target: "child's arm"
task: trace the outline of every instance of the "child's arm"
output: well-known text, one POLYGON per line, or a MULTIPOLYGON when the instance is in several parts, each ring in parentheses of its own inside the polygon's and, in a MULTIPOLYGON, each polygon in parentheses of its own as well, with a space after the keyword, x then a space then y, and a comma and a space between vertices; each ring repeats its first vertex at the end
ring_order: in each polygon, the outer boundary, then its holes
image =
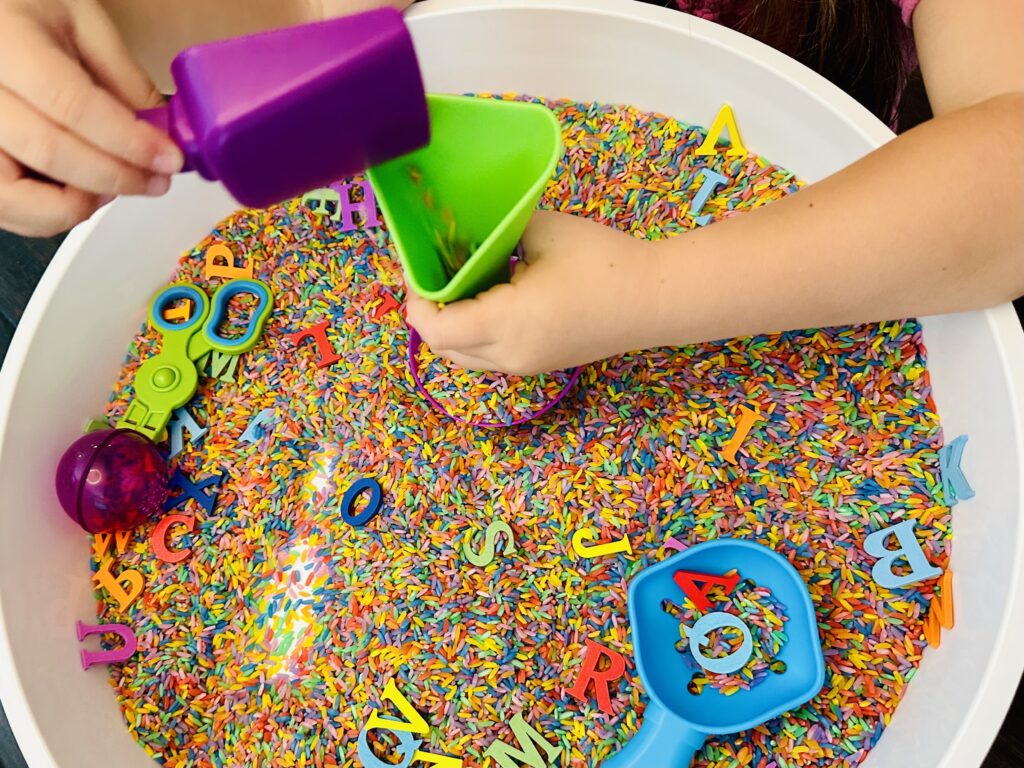
POLYGON ((635 349, 768 332, 968 310, 1012 299, 1024 293, 1024 5, 1017 0, 989 0, 982 9, 959 0, 923 0, 913 19, 924 76, 936 117, 840 172, 776 203, 683 236, 647 244, 595 224, 559 214, 537 215, 526 236, 531 262, 512 284, 438 310, 434 304, 413 298, 408 317, 434 350, 466 366, 526 373, 560 368, 635 349))
POLYGON ((159 3, 152 0, 100 0, 107 9, 124 36, 130 51, 165 93, 174 89, 169 74, 170 62, 179 51, 199 43, 236 36, 252 32, 355 13, 377 7, 392 6, 404 10, 413 0, 177 0, 159 3))

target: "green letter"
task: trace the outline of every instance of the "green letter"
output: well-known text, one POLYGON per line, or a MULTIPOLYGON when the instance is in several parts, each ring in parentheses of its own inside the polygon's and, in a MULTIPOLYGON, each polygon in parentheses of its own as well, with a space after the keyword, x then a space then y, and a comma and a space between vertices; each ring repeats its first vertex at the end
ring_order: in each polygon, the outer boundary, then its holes
POLYGON ((508 538, 503 550, 504 554, 509 555, 514 550, 514 536, 511 527, 506 523, 499 520, 491 523, 486 530, 484 549, 479 553, 475 553, 471 548, 468 541, 463 546, 463 556, 472 564, 479 567, 486 566, 494 560, 495 554, 495 543, 499 533, 504 533, 508 538))
POLYGON ((497 741, 493 742, 485 752, 485 756, 492 759, 503 768, 521 768, 520 764, 524 763, 532 768, 548 768, 559 753, 559 749, 551 744, 537 731, 525 722, 520 712, 511 719, 510 725, 517 740, 517 744, 521 747, 525 744, 529 752, 509 746, 503 742, 497 741), (538 750, 538 746, 543 748, 547 756, 546 760, 538 750))

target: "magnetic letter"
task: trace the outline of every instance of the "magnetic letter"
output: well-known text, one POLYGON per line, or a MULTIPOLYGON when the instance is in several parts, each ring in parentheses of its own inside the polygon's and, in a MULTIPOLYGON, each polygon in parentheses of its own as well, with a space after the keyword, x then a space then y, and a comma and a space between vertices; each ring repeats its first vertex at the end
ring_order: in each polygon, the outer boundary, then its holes
POLYGON ((352 202, 350 193, 353 183, 341 184, 338 190, 339 200, 339 210, 342 221, 341 233, 355 229, 354 213, 360 211, 364 222, 363 228, 370 227, 378 227, 381 223, 377 215, 377 205, 374 191, 369 181, 363 181, 358 183, 363 192, 363 200, 359 202, 352 202))
POLYGON ((670 535, 666 540, 663 546, 666 548, 673 549, 680 552, 686 549, 687 545, 679 541, 670 535))
POLYGON ((163 313, 163 319, 169 322, 177 320, 186 321, 190 318, 192 309, 192 304, 191 300, 186 299, 178 306, 168 310, 163 313))
POLYGON ((975 496, 975 492, 968 482, 961 468, 962 455, 968 438, 966 435, 961 435, 939 450, 940 471, 944 498, 948 506, 953 506, 960 500, 967 500, 975 496))
POLYGON ((688 637, 691 654, 701 667, 714 674, 729 674, 742 668, 749 660, 753 650, 753 642, 749 629, 744 621, 738 617, 724 612, 714 612, 703 615, 692 627, 682 627, 688 637), (743 636, 743 641, 737 650, 722 658, 711 658, 704 655, 699 647, 707 641, 707 636, 711 631, 726 627, 736 628, 743 636))
POLYGON ((502 768, 520 768, 524 763, 531 768, 549 768, 559 753, 559 749, 551 744, 535 729, 524 721, 521 713, 517 713, 509 723, 520 748, 512 747, 500 741, 494 741, 485 752, 485 756, 490 758, 502 768), (543 749, 546 757, 540 753, 538 747, 543 749), (523 749, 524 744, 528 752, 523 749))
POLYGON ((143 574, 135 570, 123 570, 115 576, 110 570, 113 564, 111 557, 101 563, 99 570, 93 578, 101 587, 105 588, 112 598, 117 601, 122 612, 126 610, 142 592, 144 585, 143 574), (126 586, 121 586, 123 581, 126 586))
POLYGON ((719 576, 705 574, 683 570, 675 571, 673 578, 676 583, 700 611, 711 611, 711 604, 707 596, 709 587, 713 585, 723 586, 728 594, 736 587, 740 578, 738 572, 719 576))
POLYGON ((731 145, 726 152, 726 157, 744 157, 747 153, 739 132, 731 106, 725 103, 720 110, 703 143, 694 153, 698 156, 713 155, 717 154, 717 143, 724 129, 728 128, 731 145))
POLYGON ((586 703, 586 691, 589 683, 593 680, 600 710, 607 714, 613 714, 609 687, 611 683, 619 679, 625 673, 625 658, 619 653, 587 638, 586 643, 586 652, 575 685, 566 692, 581 702, 586 703), (610 662, 608 669, 599 672, 598 665, 601 656, 608 658, 610 662))
POLYGON ((921 581, 940 576, 942 571, 929 563, 917 539, 914 530, 917 523, 913 520, 906 520, 890 527, 869 534, 864 540, 864 549, 866 553, 878 559, 872 569, 872 577, 879 586, 889 589, 896 589, 921 581), (899 558, 905 559, 910 568, 910 573, 900 576, 893 572, 893 566, 899 558), (890 535, 894 535, 900 547, 890 550, 885 547, 885 543, 890 535))
POLYGON ((164 505, 164 511, 169 511, 184 504, 191 498, 199 502, 207 513, 212 512, 218 493, 217 487, 223 478, 222 474, 210 477, 198 483, 193 484, 180 469, 176 469, 170 484, 172 488, 180 489, 181 493, 169 497, 164 505), (207 492, 206 488, 212 488, 211 492, 207 492))
POLYGON ((579 556, 587 558, 592 558, 624 552, 632 554, 631 545, 627 535, 617 541, 601 544, 589 545, 585 542, 596 541, 597 533, 594 529, 587 527, 574 532, 572 539, 572 547, 579 556))
POLYGON ((360 478, 353 483, 344 494, 340 507, 343 520, 354 527, 363 526, 373 518, 380 510, 382 503, 382 490, 380 484, 374 478, 360 478), (358 496, 365 491, 369 491, 370 497, 363 511, 356 515, 351 512, 358 496))
POLYGON ((434 764, 442 768, 461 768, 464 760, 450 756, 427 753, 417 750, 412 757, 413 762, 420 761, 430 764, 434 764))
POLYGON ((254 269, 253 258, 247 258, 244 267, 235 267, 234 262, 234 255, 228 246, 224 244, 214 244, 205 251, 205 275, 207 279, 217 278, 236 279, 252 279, 254 269))
POLYGON ((939 615, 940 607, 937 601, 933 598, 930 604, 929 612, 926 616, 923 626, 926 641, 930 647, 939 648, 941 645, 941 625, 939 615))
POLYGON ((165 563, 177 563, 187 558, 191 553, 191 549, 187 548, 175 551, 169 549, 166 541, 169 529, 173 525, 178 524, 186 526, 190 533, 194 530, 195 518, 190 516, 180 514, 166 515, 154 528, 151 537, 151 545, 155 555, 165 563))
POLYGON ((126 661, 137 651, 137 639, 131 628, 125 625, 119 624, 87 625, 80 621, 76 621, 76 636, 80 643, 93 634, 114 633, 120 636, 124 645, 120 648, 95 652, 86 650, 81 650, 81 663, 84 671, 96 664, 108 664, 126 661))
POLYGON ((709 198, 719 187, 727 185, 729 181, 728 177, 711 170, 704 168, 700 173, 705 180, 691 202, 690 211, 696 223, 700 226, 705 226, 712 218, 710 214, 698 215, 709 198))
POLYGON ((244 433, 240 436, 240 441, 248 443, 254 443, 261 439, 265 433, 264 425, 274 422, 275 411, 273 408, 266 408, 251 418, 244 433))
MULTIPOLYGON (((952 572, 948 569, 944 572, 940 582, 940 591, 941 597, 938 601, 940 608, 940 623, 942 628, 949 630, 953 629, 955 623, 952 572)), ((937 599, 933 598, 933 605, 937 599)))
POLYGON ((468 540, 463 546, 463 557, 475 566, 482 567, 489 565, 495 559, 495 544, 499 535, 503 533, 508 538, 502 551, 505 556, 511 554, 515 548, 515 541, 512 529, 506 522, 498 520, 492 522, 485 531, 485 539, 484 546, 481 552, 477 553, 473 551, 468 540))
POLYGON ((736 464, 736 455, 743 441, 749 433, 754 424, 758 418, 757 412, 741 405, 739 408, 740 412, 740 416, 737 422, 734 434, 722 449, 722 455, 728 463, 736 464))
POLYGON ((387 313, 401 306, 400 304, 390 292, 383 291, 383 294, 381 304, 374 310, 373 314, 374 318, 378 320, 387 313))
POLYGON ((197 370, 207 376, 225 382, 234 383, 239 356, 226 354, 212 349, 197 360, 196 365, 197 370))
POLYGON ((368 734, 372 727, 368 722, 360 732, 357 744, 357 754, 363 768, 406 768, 412 763, 414 754, 422 742, 416 739, 408 732, 393 730, 389 728, 396 735, 398 742, 396 749, 401 757, 401 762, 394 764, 381 760, 374 755, 368 743, 368 734))
POLYGON ((428 724, 411 703, 398 689, 393 680, 389 680, 382 696, 382 701, 391 702, 400 712, 406 721, 381 717, 378 709, 374 709, 360 733, 357 749, 364 768, 375 768, 380 765, 386 768, 394 768, 394 764, 384 762, 376 758, 370 749, 366 736, 370 730, 379 729, 389 730, 397 736, 399 743, 397 748, 402 758, 399 768, 418 761, 441 766, 441 768, 461 768, 463 760, 447 756, 423 752, 418 749, 422 741, 413 739, 413 734, 422 735, 429 731, 428 724))
POLYGON ((170 449, 169 458, 174 458, 183 451, 184 441, 184 431, 187 427, 189 433, 189 444, 199 440, 209 431, 206 427, 201 427, 184 406, 174 410, 168 429, 170 440, 170 449))
POLYGON ((93 549, 95 557, 98 561, 102 561, 109 549, 110 545, 112 539, 116 541, 116 550, 118 554, 124 554, 134 534, 133 530, 127 531, 117 531, 112 534, 108 533, 98 533, 93 535, 93 549))
POLYGON ((330 321, 324 320, 314 326, 286 335, 297 348, 305 339, 313 339, 316 345, 319 356, 317 367, 324 368, 338 361, 341 357, 335 351, 325 333, 330 321))
POLYGON ((301 198, 302 203, 309 206, 312 213, 319 215, 325 215, 335 220, 340 219, 340 197, 337 191, 331 188, 318 188, 308 193, 301 198), (334 210, 332 212, 328 203, 334 203, 334 210))
POLYGON ((397 732, 407 732, 419 735, 426 734, 429 730, 429 725, 406 697, 400 692, 393 679, 388 681, 382 695, 382 701, 389 702, 393 704, 405 719, 404 721, 380 717, 378 709, 374 709, 366 723, 366 729, 382 728, 397 732))

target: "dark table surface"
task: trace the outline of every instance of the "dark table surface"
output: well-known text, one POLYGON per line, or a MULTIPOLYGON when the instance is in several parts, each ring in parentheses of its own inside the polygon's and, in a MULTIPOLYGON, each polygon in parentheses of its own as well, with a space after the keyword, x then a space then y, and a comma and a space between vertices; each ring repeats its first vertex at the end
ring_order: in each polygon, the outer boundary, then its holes
MULTIPOLYGON (((62 239, 21 239, 0 231, 0 360, 4 356, 22 312, 39 278, 62 239)), ((1019 689, 1015 701, 983 768, 1021 768, 1024 763, 1024 692, 1019 689)), ((16 745, 0 708, 0 768, 26 768, 16 745)))

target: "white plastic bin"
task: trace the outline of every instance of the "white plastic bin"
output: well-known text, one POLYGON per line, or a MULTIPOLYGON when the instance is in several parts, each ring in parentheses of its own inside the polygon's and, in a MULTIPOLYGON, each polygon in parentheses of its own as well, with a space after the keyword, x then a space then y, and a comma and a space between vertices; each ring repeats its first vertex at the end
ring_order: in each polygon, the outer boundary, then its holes
MULTIPOLYGON (((60 511, 53 489, 53 472, 62 451, 106 401, 129 342, 145 316, 146 301, 167 279, 178 257, 236 206, 220 188, 186 175, 163 200, 120 200, 74 231, 57 254, 26 311, 0 377, 0 697, 31 768, 143 768, 152 762, 126 731, 103 667, 82 672, 73 622, 96 616, 88 565, 88 538, 60 511)), ((746 146, 811 181, 819 180, 890 139, 891 133, 853 100, 793 61, 740 35, 680 13, 620 0, 432 0, 409 13, 429 89, 441 92, 502 91, 630 104, 707 126, 723 102, 733 104, 746 146)), ((927 650, 921 670, 867 765, 871 768, 969 768, 980 764, 1005 714, 1024 664, 1020 643, 1024 612, 1020 586, 1022 560, 1021 409, 1024 391, 1024 337, 1010 306, 987 311, 924 320, 935 397, 947 436, 971 435, 963 466, 978 496, 955 507, 953 559, 958 626, 944 635, 941 650, 927 650)))

